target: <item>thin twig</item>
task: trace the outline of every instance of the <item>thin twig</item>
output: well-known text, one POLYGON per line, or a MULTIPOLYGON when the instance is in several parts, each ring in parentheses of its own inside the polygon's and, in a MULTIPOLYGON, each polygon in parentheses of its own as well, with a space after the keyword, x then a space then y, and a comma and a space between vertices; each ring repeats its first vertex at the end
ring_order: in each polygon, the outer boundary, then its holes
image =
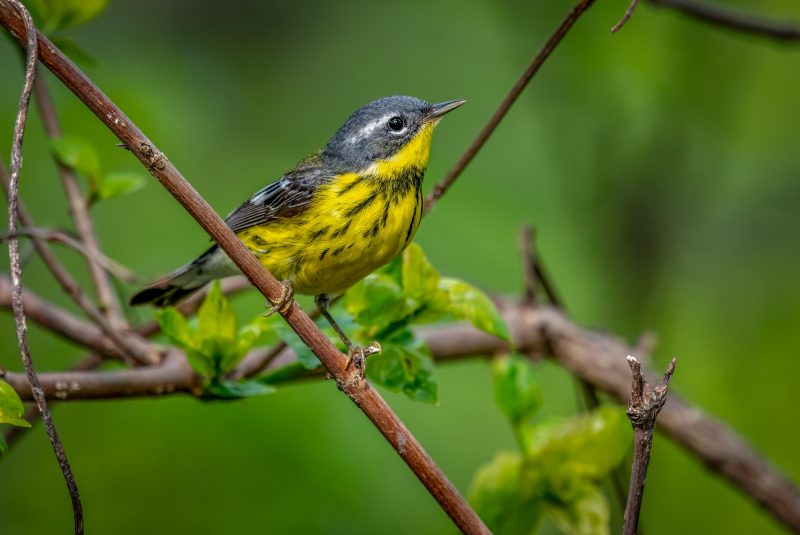
MULTIPOLYGON (((61 229, 49 228, 38 228, 18 227, 15 237, 37 237, 47 241, 64 245, 75 251, 88 260, 89 252, 87 248, 80 242, 61 229)), ((131 284, 137 284, 142 283, 144 279, 125 266, 105 255, 101 252, 97 251, 95 256, 96 260, 104 270, 121 281, 131 284)), ((8 233, 0 234, 0 242, 8 238, 8 233)))
POLYGON ((673 9, 699 21, 735 31, 747 33, 757 36, 785 42, 795 42, 800 41, 800 23, 793 21, 776 21, 726 9, 716 7, 686 0, 649 0, 653 6, 673 9))
POLYGON ((663 408, 667 398, 668 386, 675 369, 676 359, 672 359, 660 384, 652 388, 645 379, 640 362, 634 356, 628 356, 627 361, 630 367, 632 376, 631 398, 628 405, 627 414, 634 428, 634 443, 633 464, 631 474, 626 508, 624 516, 623 535, 636 535, 638 527, 647 470, 650 458, 656 421, 659 413, 663 408))
MULTIPOLYGON (((105 316, 88 298, 81 288, 58 259, 49 246, 47 241, 35 235, 30 235, 31 240, 37 252, 64 292, 77 304, 79 308, 111 338, 117 346, 140 365, 144 365, 157 362, 158 356, 152 347, 134 333, 117 330, 113 327, 105 316)), ((36 224, 22 202, 18 199, 18 219, 26 228, 35 228, 36 224)), ((2 160, 0 160, 0 185, 9 196, 9 178, 2 160)))
MULTIPOLYGON (((55 159, 67 199, 70 213, 81 241, 85 247, 84 255, 87 261, 89 272, 94 285, 101 312, 105 314, 111 326, 116 330, 126 330, 128 326, 120 309, 120 304, 104 269, 98 242, 88 210, 88 205, 82 193, 74 170, 55 159)), ((61 138, 62 132, 53 101, 43 76, 37 76, 34 85, 35 101, 41 117, 47 137, 52 140, 61 138)))
POLYGON ((459 159, 440 182, 436 184, 426 200, 424 210, 426 214, 432 210, 440 197, 447 191, 466 168, 496 129, 514 103, 548 57, 582 14, 593 4, 595 0, 580 0, 562 21, 517 80, 491 117, 459 159))
POLYGON ((611 28, 611 33, 615 33, 621 29, 628 21, 632 16, 640 0, 632 0, 625 13, 621 19, 611 28))
MULTIPOLYGON (((9 251, 12 289, 12 306, 15 320, 17 340, 30 389, 43 420, 47 434, 59 464, 71 498, 74 520, 74 530, 77 535, 84 534, 83 512, 78 489, 71 467, 59 437, 47 403, 46 397, 40 385, 34 366, 28 345, 26 324, 22 298, 22 272, 19 255, 18 239, 12 236, 9 240, 9 251)), ((11 170, 9 182, 9 196, 8 221, 9 233, 13 235, 17 228, 19 178, 22 162, 22 146, 29 104, 36 72, 36 64, 38 53, 37 35, 30 14, 17 0, 11 0, 12 6, 16 9, 23 21, 27 37, 25 79, 19 103, 13 137, 11 157, 11 170)))
MULTIPOLYGON (((147 168, 150 173, 169 191, 219 245, 251 282, 271 303, 279 302, 284 288, 265 268, 166 157, 116 105, 112 102, 47 39, 41 35, 40 59, 94 113, 147 168)), ((490 533, 485 525, 420 444, 372 386, 359 378, 357 370, 346 365, 347 359, 295 302, 280 314, 336 379, 336 384, 370 419, 460 529, 467 533, 490 533)), ((0 15, 3 24, 16 36, 24 35, 24 29, 7 5, 5 0, 0 2, 0 15)))

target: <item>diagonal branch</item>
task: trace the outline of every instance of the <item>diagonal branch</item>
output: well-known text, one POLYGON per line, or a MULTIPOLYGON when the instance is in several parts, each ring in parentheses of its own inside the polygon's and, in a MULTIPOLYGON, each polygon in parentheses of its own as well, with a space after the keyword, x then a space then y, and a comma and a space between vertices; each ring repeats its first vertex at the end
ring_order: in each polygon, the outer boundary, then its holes
POLYGON ((788 22, 771 20, 747 14, 687 0, 650 0, 650 4, 659 7, 673 9, 691 18, 727 29, 785 42, 795 42, 800 41, 800 24, 793 21, 788 22))
POLYGON ((16 328, 16 335, 29 387, 43 420, 47 434, 60 467, 71 498, 74 520, 74 530, 77 535, 82 535, 84 531, 82 503, 72 470, 51 415, 45 395, 41 387, 32 359, 28 343, 26 322, 22 296, 22 271, 19 254, 18 239, 12 235, 16 232, 19 205, 18 201, 19 177, 22 164, 22 149, 28 109, 36 73, 36 64, 38 52, 38 42, 30 14, 18 1, 14 0, 11 4, 21 18, 27 33, 25 78, 14 129, 11 156, 11 170, 8 186, 8 209, 9 251, 11 274, 11 298, 16 328))
POLYGON ((424 213, 429 213, 434 207, 438 200, 453 184, 474 158, 497 128, 517 99, 540 68, 581 15, 590 8, 595 0, 580 0, 572 9, 562 21, 514 84, 509 92, 470 145, 441 181, 435 185, 432 191, 426 199, 424 213))
MULTIPOLYGON (((147 168, 152 175, 170 192, 220 246, 251 282, 271 302, 279 302, 283 287, 263 266, 166 157, 119 108, 115 105, 47 39, 40 35, 42 45, 39 55, 41 61, 71 90, 75 93, 147 168)), ((335 378, 337 385, 370 419, 460 529, 467 533, 488 533, 488 529, 444 474, 374 388, 358 378, 357 370, 346 366, 347 360, 295 302, 280 314, 335 378)), ((17 39, 21 40, 26 34, 26 28, 5 0, 0 3, 0 19, 17 39)))

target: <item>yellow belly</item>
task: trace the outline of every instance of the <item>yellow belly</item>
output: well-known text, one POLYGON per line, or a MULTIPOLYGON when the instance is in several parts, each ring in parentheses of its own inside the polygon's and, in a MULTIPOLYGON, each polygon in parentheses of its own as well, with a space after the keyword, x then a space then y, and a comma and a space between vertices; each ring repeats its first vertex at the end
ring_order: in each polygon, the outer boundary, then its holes
POLYGON ((303 213, 287 219, 273 221, 265 225, 244 230, 238 234, 245 244, 258 255, 261 262, 280 280, 291 280, 297 293, 309 295, 335 294, 345 290, 398 255, 413 238, 422 215, 421 170, 405 179, 389 181, 375 177, 364 177, 353 174, 338 177, 320 189, 311 205, 303 213))

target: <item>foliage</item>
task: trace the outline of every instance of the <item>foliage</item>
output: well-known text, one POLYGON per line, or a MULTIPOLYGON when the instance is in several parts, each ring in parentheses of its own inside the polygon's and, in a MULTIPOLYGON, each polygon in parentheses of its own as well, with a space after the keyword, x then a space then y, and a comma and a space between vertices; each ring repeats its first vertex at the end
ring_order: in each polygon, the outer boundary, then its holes
POLYGON ((345 295, 342 306, 335 307, 336 318, 357 343, 366 344, 378 339, 382 347, 382 354, 370 357, 366 372, 371 380, 389 390, 403 393, 412 400, 438 403, 438 387, 435 367, 430 352, 423 341, 414 336, 410 326, 445 319, 469 320, 475 327, 509 341, 508 330, 495 306, 485 294, 464 281, 441 276, 426 258, 420 246, 413 242, 400 256, 350 289, 345 295))
POLYGON ((145 186, 146 178, 142 173, 134 171, 122 171, 102 172, 98 155, 96 150, 90 142, 76 135, 66 134, 52 142, 52 152, 59 162, 86 177, 87 181, 87 202, 90 206, 99 201, 113 198, 137 191, 145 186))
MULTIPOLYGON (((30 423, 23 418, 24 414, 24 406, 15 390, 6 382, 0 380, 0 424, 8 424, 21 427, 30 427, 30 423)), ((7 452, 8 447, 2 435, 0 435, 0 458, 7 452)))
POLYGON ((220 288, 219 283, 215 281, 198 311, 196 320, 191 322, 174 308, 166 308, 157 312, 157 319, 163 331, 174 344, 185 350, 189 363, 195 371, 206 379, 206 396, 213 398, 236 398, 271 393, 275 389, 268 385, 253 381, 234 382, 226 379, 225 375, 234 369, 266 331, 266 323, 261 316, 237 329, 236 315, 220 288))
POLYGON ((522 356, 509 356, 497 360, 493 366, 496 399, 501 410, 510 420, 518 440, 519 452, 501 452, 475 474, 471 487, 470 500, 495 534, 530 534, 546 516, 565 534, 604 534, 609 532, 609 506, 598 482, 621 462, 628 450, 631 432, 623 410, 619 407, 604 405, 587 414, 563 420, 533 423, 532 419, 541 407, 542 399, 533 366, 522 356))

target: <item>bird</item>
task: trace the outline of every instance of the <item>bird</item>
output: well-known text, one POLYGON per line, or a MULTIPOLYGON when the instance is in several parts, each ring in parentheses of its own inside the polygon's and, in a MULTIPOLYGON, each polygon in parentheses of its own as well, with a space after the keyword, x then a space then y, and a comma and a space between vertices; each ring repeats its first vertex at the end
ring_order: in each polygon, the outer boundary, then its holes
MULTIPOLYGON (((372 101, 353 112, 322 149, 305 158, 278 179, 255 193, 228 216, 225 222, 267 269, 283 283, 281 300, 271 306, 270 313, 287 311, 295 293, 314 296, 316 306, 341 339, 348 353, 348 365, 355 360, 363 377, 364 349, 353 344, 328 311, 331 300, 400 254, 414 238, 423 213, 422 183, 429 159, 433 131, 443 116, 467 101, 454 99, 434 104, 412 96, 389 96, 372 101)), ((159 307, 173 306, 213 280, 237 274, 239 270, 216 243, 198 257, 133 295, 129 302, 131 306, 149 304, 159 307)))

